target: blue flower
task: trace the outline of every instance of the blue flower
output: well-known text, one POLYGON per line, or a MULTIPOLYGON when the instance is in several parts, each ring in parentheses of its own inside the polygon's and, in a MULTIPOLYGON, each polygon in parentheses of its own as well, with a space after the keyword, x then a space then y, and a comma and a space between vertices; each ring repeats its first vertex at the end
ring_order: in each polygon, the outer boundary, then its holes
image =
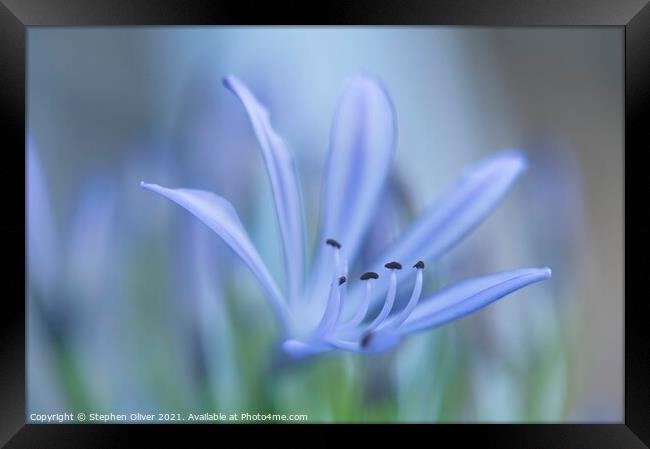
POLYGON ((244 106, 260 145, 272 188, 283 246, 286 288, 281 291, 251 241, 234 208, 227 200, 210 192, 187 189, 170 189, 155 184, 141 183, 142 187, 160 194, 182 206, 217 233, 244 262, 262 286, 283 327, 284 337, 283 349, 296 358, 337 349, 364 353, 379 352, 394 347, 404 336, 436 327, 475 311, 520 288, 551 277, 549 268, 531 268, 493 274, 459 282, 420 301, 426 260, 435 259, 460 240, 487 216, 526 167, 525 157, 517 151, 506 151, 489 158, 468 172, 434 204, 353 283, 347 268, 354 263, 379 203, 396 148, 396 113, 387 92, 377 80, 366 76, 350 78, 339 101, 334 120, 322 201, 321 241, 308 274, 305 257, 304 226, 299 183, 293 158, 285 143, 272 128, 268 112, 240 80, 230 75, 224 81, 225 86, 234 93, 244 106), (414 277, 412 292, 405 306, 395 307, 399 284, 414 277))

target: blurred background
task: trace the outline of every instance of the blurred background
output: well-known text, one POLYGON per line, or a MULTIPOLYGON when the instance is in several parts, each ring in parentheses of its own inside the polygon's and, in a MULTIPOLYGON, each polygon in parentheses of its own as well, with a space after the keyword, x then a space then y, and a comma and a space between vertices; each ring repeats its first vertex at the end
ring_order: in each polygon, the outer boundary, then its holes
POLYGON ((27 152, 28 276, 28 413, 81 412, 308 413, 310 422, 622 422, 623 415, 623 31, 619 28, 439 28, 417 27, 338 28, 225 27, 65 28, 30 27, 28 34, 28 148, 27 152), (553 279, 521 290, 470 316, 411 338, 387 354, 369 356, 339 353, 290 364, 279 362, 277 326, 268 303, 245 267, 215 234, 177 206, 140 188, 139 181, 211 190, 231 200, 274 277, 282 279, 282 255, 268 179, 253 132, 241 105, 220 83, 226 74, 239 76, 271 111, 272 123, 294 153, 301 177, 310 252, 316 243, 321 183, 334 107, 346 77, 361 71, 375 75, 385 83, 398 113, 399 144, 380 222, 391 224, 371 232, 397 235, 469 166, 504 148, 519 148, 529 156, 529 168, 495 212, 473 233, 428 269, 424 292, 467 277, 522 267, 551 266, 553 279))

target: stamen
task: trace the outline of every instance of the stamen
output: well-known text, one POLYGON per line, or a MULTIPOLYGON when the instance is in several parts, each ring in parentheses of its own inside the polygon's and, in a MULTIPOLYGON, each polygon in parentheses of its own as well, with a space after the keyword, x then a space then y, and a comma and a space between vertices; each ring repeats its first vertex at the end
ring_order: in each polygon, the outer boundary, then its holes
MULTIPOLYGON (((366 332, 370 332, 378 326, 384 322, 391 310, 395 300, 396 293, 397 279, 395 269, 388 269, 392 270, 390 272, 389 287, 384 305, 378 316, 370 323, 366 329, 366 332)), ((395 262, 397 265, 402 266, 395 262)))
POLYGON ((340 314, 341 298, 340 291, 341 287, 346 281, 346 277, 340 277, 337 283, 332 282, 331 285, 328 300, 325 311, 319 323, 314 332, 314 337, 321 338, 330 332, 337 323, 340 314))
MULTIPOLYGON (((337 317, 335 322, 337 325, 343 312, 343 308, 347 302, 347 284, 340 289, 340 305, 337 317)), ((343 261, 343 274, 339 278, 339 285, 341 285, 347 281, 348 271, 348 264, 346 258, 343 261), (340 280, 343 279, 343 281, 340 280)), ((336 251, 339 252, 338 248, 336 251)))
POLYGON ((341 329, 349 329, 358 326, 363 320, 366 316, 369 308, 370 300, 372 292, 372 284, 371 280, 377 279, 379 277, 377 273, 371 272, 367 272, 360 276, 360 279, 364 281, 370 281, 365 283, 365 293, 361 305, 357 311, 351 319, 341 325, 341 329))
POLYGON ((423 279, 423 275, 424 263, 420 261, 414 265, 414 268, 417 268, 416 280, 414 286, 411 296, 406 306, 396 317, 389 325, 396 327, 402 324, 410 315, 416 307, 420 297, 422 289, 423 279))
POLYGON ((341 246, 339 242, 334 239, 330 238, 326 240, 326 244, 333 247, 334 253, 334 262, 335 266, 336 276, 347 276, 347 261, 345 260, 342 261, 340 252, 341 246))
POLYGON ((326 240, 326 244, 338 249, 342 248, 341 247, 341 244, 335 240, 330 238, 326 240))
POLYGON ((343 269, 342 271, 342 266, 340 254, 340 249, 338 248, 334 248, 334 254, 336 275, 338 276, 342 275, 343 269))
POLYGON ((385 266, 388 269, 394 270, 395 269, 400 270, 402 269, 402 265, 399 263, 394 261, 392 262, 386 263, 385 266))

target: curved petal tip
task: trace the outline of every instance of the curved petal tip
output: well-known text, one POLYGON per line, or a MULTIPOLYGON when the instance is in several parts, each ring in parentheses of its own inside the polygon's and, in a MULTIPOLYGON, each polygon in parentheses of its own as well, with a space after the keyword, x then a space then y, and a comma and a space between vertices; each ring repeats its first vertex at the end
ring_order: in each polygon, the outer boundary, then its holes
MULTIPOLYGON (((397 112, 391 96, 382 80, 376 76, 371 74, 360 72, 345 79, 343 92, 356 91, 364 92, 368 95, 376 95, 384 101, 386 102, 396 121, 397 112)), ((393 130, 396 134, 396 124, 393 122, 393 130)))
POLYGON ((239 82, 238 78, 231 74, 227 74, 229 75, 224 76, 222 80, 222 84, 227 88, 231 90, 233 90, 233 84, 239 82))
POLYGON ((294 358, 302 358, 313 354, 319 352, 317 349, 312 346, 298 340, 293 339, 289 339, 282 343, 282 349, 290 356, 294 358))
POLYGON ((543 267, 539 268, 531 268, 527 270, 529 276, 533 276, 539 281, 548 279, 552 277, 552 269, 548 267, 543 267))
POLYGON ((500 161, 503 167, 511 170, 516 174, 520 174, 527 170, 528 166, 528 159, 526 155, 523 151, 516 149, 509 149, 496 154, 493 159, 500 161))
POLYGON ((166 190, 165 188, 157 184, 153 183, 148 183, 144 181, 140 181, 140 187, 146 190, 165 195, 164 194, 164 190, 166 190))

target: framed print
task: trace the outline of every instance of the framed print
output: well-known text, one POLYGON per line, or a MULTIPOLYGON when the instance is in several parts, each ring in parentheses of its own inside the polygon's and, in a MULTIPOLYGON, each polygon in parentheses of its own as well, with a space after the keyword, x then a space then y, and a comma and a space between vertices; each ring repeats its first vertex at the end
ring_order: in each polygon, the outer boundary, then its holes
POLYGON ((643 2, 528 2, 350 2, 341 7, 207 3, 109 3, 5 2, 2 8, 2 108, 6 130, 4 247, 8 253, 4 320, 1 442, 9 447, 124 446, 136 436, 177 435, 177 431, 226 433, 262 423, 264 431, 303 431, 317 425, 376 433, 422 431, 422 437, 488 442, 494 447, 646 447, 650 438, 647 331, 641 285, 646 222, 639 210, 646 190, 641 173, 650 66, 650 7, 643 2))

